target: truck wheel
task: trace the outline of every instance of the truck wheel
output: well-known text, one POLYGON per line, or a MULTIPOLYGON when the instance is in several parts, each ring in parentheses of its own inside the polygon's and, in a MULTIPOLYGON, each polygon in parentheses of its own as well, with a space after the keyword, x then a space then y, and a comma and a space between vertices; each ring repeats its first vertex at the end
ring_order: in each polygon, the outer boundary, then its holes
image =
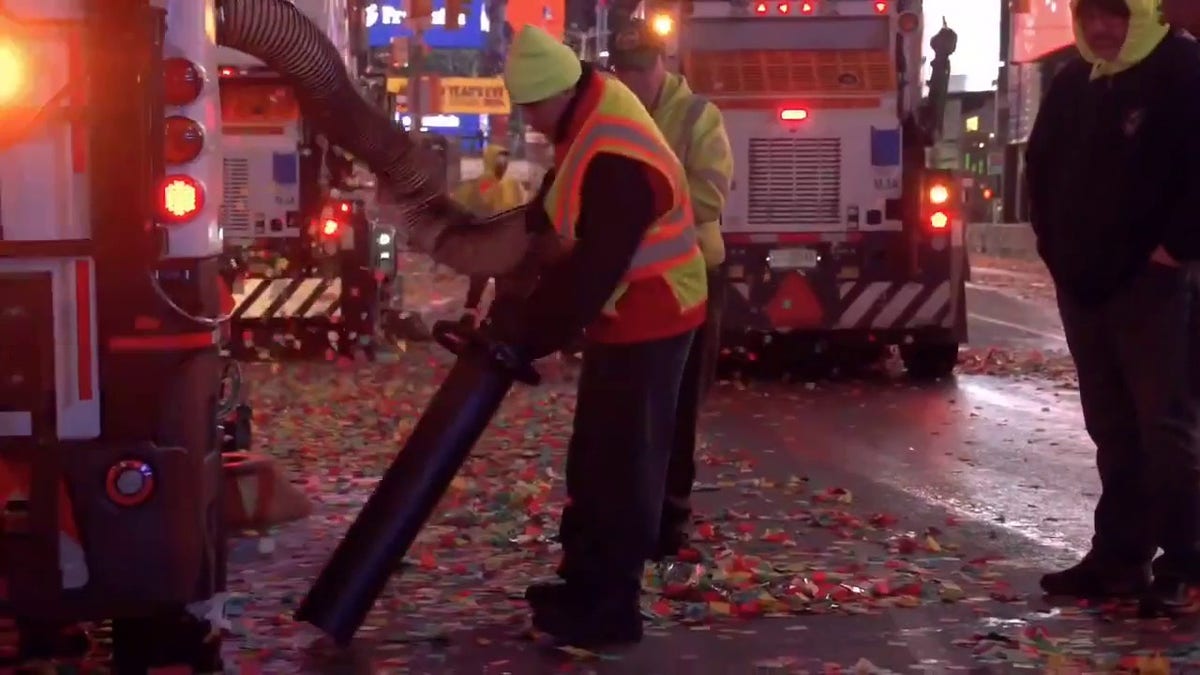
POLYGON ((907 373, 910 378, 923 381, 935 380, 950 376, 957 363, 959 347, 957 343, 920 343, 911 345, 901 345, 900 354, 907 373))
POLYGON ((173 666, 185 666, 195 673, 223 673, 219 636, 211 634, 209 623, 195 618, 183 611, 177 615, 148 618, 114 620, 112 630, 113 652, 112 658, 114 675, 143 674, 154 668, 173 666))

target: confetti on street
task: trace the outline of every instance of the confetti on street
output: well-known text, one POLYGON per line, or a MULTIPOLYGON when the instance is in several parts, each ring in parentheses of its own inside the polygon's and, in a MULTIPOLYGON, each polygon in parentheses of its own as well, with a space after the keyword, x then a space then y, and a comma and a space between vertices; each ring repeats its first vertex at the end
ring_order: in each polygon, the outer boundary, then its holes
MULTIPOLYGON (((1079 442, 1057 419, 1058 403, 1013 414, 1014 441, 1005 435, 1009 411, 963 393, 983 389, 1017 400, 1027 391, 1068 389, 1072 373, 1065 355, 1004 345, 963 351, 960 381, 922 390, 890 372, 864 382, 728 382, 719 387, 704 417, 694 544, 676 560, 645 568, 643 604, 648 636, 641 646, 617 650, 550 649, 530 637, 523 588, 551 576, 560 550, 555 542, 576 367, 553 358, 539 364, 547 382, 514 390, 365 623, 353 648, 342 652, 290 615, 407 436, 450 365, 450 357, 430 344, 402 344, 376 362, 252 363, 245 370, 254 411, 254 450, 272 455, 316 506, 312 517, 269 531, 241 533, 232 545, 226 650, 230 673, 862 673, 931 672, 1165 673, 1200 667, 1196 622, 1138 621, 1126 606, 1047 605, 1036 593, 1037 574, 1072 557, 1034 552, 1016 533, 1055 530, 1068 513, 1050 503, 1034 468, 992 478, 989 458, 1023 449, 1051 448, 1050 458, 1079 442), (994 504, 949 508, 924 496, 955 480, 994 504), (1046 509, 1046 520, 1027 525, 1013 504, 1046 509)), ((407 277, 406 304, 436 318, 454 315, 462 280, 422 268, 407 277)), ((1094 497, 1082 486, 1068 498, 1085 515, 1094 497)))

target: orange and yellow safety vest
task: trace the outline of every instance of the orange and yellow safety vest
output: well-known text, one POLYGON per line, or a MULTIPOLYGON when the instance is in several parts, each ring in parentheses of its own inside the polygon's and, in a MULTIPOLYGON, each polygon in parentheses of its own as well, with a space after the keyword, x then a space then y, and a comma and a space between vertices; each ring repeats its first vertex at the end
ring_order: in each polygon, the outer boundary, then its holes
POLYGON ((580 211, 583 179, 590 160, 600 153, 611 153, 631 158, 655 168, 667 178, 671 189, 671 207, 647 231, 622 282, 605 307, 605 315, 618 318, 619 302, 634 283, 660 278, 669 286, 677 303, 674 313, 667 312, 663 319, 669 321, 704 304, 707 298, 706 265, 698 244, 693 212, 688 194, 686 173, 650 115, 631 91, 614 78, 597 74, 598 81, 594 85, 602 88, 597 105, 583 122, 565 153, 558 153, 555 176, 544 201, 545 211, 568 247, 576 238, 575 227, 580 211))

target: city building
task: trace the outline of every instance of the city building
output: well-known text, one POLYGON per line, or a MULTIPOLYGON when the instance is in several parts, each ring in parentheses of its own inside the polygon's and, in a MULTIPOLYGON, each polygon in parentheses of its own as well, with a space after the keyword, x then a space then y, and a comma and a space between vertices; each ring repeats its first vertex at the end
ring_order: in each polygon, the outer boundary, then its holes
POLYGON ((1028 221, 1028 201, 1023 181, 1024 169, 1024 150, 1044 93, 1055 74, 1067 63, 1079 55, 1075 47, 1069 2, 1065 0, 1010 0, 1002 16, 1002 59, 1005 63, 1000 80, 1001 109, 998 113, 999 127, 996 131, 1004 140, 1004 164, 1001 219, 1007 222, 1028 221))
POLYGON ((506 130, 509 106, 498 75, 502 66, 504 50, 514 31, 527 24, 536 24, 557 35, 563 34, 564 0, 458 0, 458 17, 447 17, 447 0, 432 0, 432 12, 423 31, 415 32, 406 12, 409 3, 404 0, 387 0, 363 5, 363 24, 375 67, 386 73, 391 106, 397 124, 413 128, 414 108, 418 108, 420 129, 459 139, 465 152, 477 152, 487 139, 495 135, 494 129, 506 130), (415 70, 424 85, 412 91, 408 83, 415 70), (501 96, 493 94, 499 86, 501 96))

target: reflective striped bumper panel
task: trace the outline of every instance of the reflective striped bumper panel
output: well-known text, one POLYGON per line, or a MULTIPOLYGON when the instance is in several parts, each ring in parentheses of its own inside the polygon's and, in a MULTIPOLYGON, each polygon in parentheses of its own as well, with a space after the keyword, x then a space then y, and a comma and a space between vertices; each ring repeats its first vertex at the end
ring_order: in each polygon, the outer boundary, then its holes
POLYGON ((363 352, 372 357, 378 298, 372 287, 349 283, 341 278, 295 277, 291 278, 244 278, 235 283, 232 290, 234 306, 231 316, 230 352, 241 360, 266 360, 286 358, 333 359, 355 356, 363 352))

